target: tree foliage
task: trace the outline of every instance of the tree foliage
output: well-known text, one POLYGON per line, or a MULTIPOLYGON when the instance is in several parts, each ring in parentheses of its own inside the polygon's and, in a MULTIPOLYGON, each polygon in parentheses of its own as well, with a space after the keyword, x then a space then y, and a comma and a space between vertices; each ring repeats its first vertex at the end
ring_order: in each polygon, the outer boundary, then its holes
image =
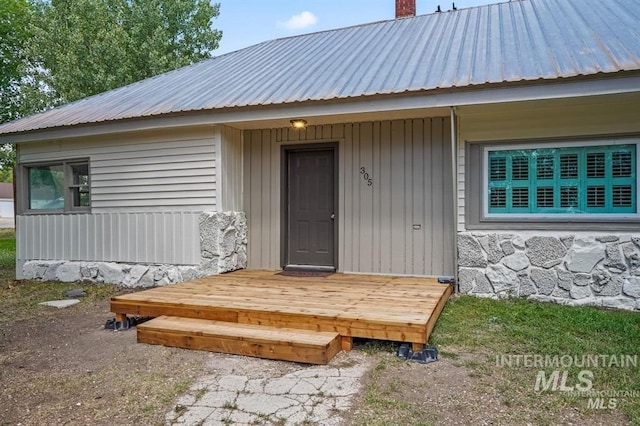
POLYGON ((21 70, 20 64, 23 56, 24 46, 30 35, 29 31, 30 7, 29 3, 25 0, 3 0, 0 3, 0 88, 4 88, 12 84, 17 79, 19 79, 21 70))
MULTIPOLYGON (((213 21, 219 14, 219 4, 206 0, 0 0, 0 123, 12 120, 59 105, 125 85, 211 57, 223 33, 212 28, 213 21)), ((11 165, 16 153, 4 149, 0 154, 0 166, 11 165)))
POLYGON ((41 0, 36 5, 38 9, 32 53, 42 69, 38 76, 57 94, 61 101, 68 102, 118 87, 208 58, 217 47, 222 34, 211 27, 213 19, 219 15, 219 4, 212 4, 207 0, 53 0, 47 2, 41 0))
POLYGON ((8 121, 16 117, 17 104, 16 99, 20 82, 25 69, 26 46, 32 35, 30 26, 31 16, 31 7, 27 0, 1 0, 0 5, 0 122, 8 121))

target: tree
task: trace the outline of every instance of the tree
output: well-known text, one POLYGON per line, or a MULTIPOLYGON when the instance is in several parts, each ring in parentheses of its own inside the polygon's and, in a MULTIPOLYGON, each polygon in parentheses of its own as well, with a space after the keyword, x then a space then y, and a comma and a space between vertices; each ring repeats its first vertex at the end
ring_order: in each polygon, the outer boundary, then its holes
POLYGON ((32 34, 30 30, 31 8, 27 0, 1 0, 0 5, 0 123, 17 118, 19 107, 15 99, 22 76, 24 72, 25 52, 26 45, 32 34))
POLYGON ((211 57, 223 33, 211 27, 213 19, 219 15, 219 4, 212 4, 207 0, 53 0, 49 2, 41 0, 37 4, 37 16, 35 33, 31 46, 32 57, 41 65, 37 78, 53 91, 61 102, 68 102, 115 88, 196 62, 211 57))
MULTIPOLYGON (((32 35, 30 23, 32 16, 32 9, 27 0, 1 0, 0 5, 0 124, 20 117, 22 106, 19 101, 20 87, 26 64, 26 46, 32 35)), ((15 161, 15 152, 12 146, 8 144, 0 147, 0 182, 11 182, 13 177, 13 165, 15 161)))
MULTIPOLYGON (((212 4, 210 0, 0 0, 0 123, 13 120, 59 105, 125 85, 211 57, 223 33, 212 28, 212 22, 219 14, 219 4, 212 4)), ((15 162, 15 152, 11 146, 0 147, 0 168, 9 169, 15 162)))

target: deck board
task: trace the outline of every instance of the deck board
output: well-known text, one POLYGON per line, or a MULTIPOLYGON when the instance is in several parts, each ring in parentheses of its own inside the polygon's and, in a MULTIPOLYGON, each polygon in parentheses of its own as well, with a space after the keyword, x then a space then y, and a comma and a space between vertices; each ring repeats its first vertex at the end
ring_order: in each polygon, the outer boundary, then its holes
POLYGON ((111 309, 114 313, 153 316, 163 315, 214 320, 337 333, 347 337, 358 337, 419 343, 426 343, 436 320, 451 292, 450 286, 437 283, 436 279, 377 275, 335 274, 324 277, 301 277, 283 276, 271 271, 242 270, 226 274, 207 277, 173 285, 151 289, 112 298, 111 309))
POLYGON ((340 349, 340 339, 338 333, 320 333, 301 330, 270 327, 178 317, 161 316, 138 326, 138 342, 201 350, 205 350, 274 359, 317 364, 327 364, 340 349))

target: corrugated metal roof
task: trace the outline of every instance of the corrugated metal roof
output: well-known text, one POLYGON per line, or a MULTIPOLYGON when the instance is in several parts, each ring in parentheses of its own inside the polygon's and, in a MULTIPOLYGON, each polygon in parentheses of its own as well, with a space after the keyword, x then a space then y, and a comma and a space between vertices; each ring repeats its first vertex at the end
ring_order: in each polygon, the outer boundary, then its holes
POLYGON ((518 0, 510 2, 369 24, 269 41, 145 80, 1 126, 0 134, 180 112, 339 99, 375 95, 414 92, 502 83, 554 79, 640 69, 640 0, 518 0))

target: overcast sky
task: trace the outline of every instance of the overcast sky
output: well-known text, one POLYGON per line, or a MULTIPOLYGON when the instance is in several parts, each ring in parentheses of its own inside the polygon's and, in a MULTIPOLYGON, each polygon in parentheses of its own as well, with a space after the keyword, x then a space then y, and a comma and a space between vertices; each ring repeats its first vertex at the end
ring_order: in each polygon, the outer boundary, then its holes
MULTIPOLYGON (((217 0, 222 4, 219 18, 214 21, 214 27, 224 32, 220 47, 214 54, 219 55, 272 39, 384 20, 395 19, 395 0, 217 0)), ((452 2, 439 0, 417 0, 417 11, 419 15, 433 13, 439 4, 444 11, 452 8, 452 2)), ((456 5, 458 9, 499 2, 501 0, 457 0, 456 5)))

